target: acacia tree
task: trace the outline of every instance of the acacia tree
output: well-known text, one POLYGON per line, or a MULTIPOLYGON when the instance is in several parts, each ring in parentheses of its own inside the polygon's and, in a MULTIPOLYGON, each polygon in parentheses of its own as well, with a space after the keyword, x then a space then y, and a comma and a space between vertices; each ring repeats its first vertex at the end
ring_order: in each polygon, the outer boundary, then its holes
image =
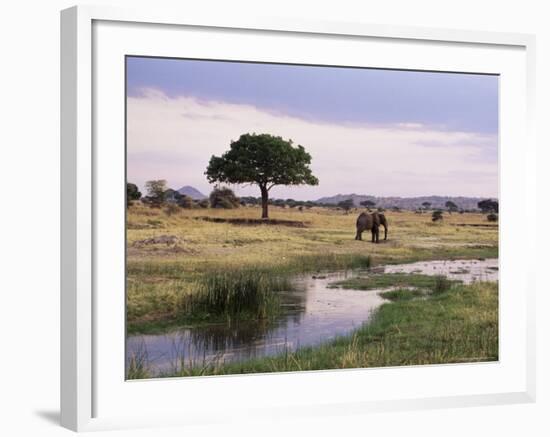
POLYGON ((458 210, 458 206, 452 201, 451 202, 450 200, 446 202, 445 205, 447 208, 449 212, 456 211, 458 210))
POLYGON ((477 203, 478 207, 481 211, 485 213, 490 212, 498 213, 499 209, 499 205, 498 201, 490 199, 486 199, 488 200, 483 200, 477 203))
POLYGON ((354 202, 353 199, 350 198, 348 199, 338 202, 337 206, 343 209, 346 213, 350 211, 350 209, 354 206, 354 202))
POLYGON ((313 175, 309 166, 311 162, 311 157, 301 145, 293 146, 292 140, 287 141, 279 137, 268 134, 244 134, 236 141, 232 141, 229 150, 219 157, 212 155, 205 173, 209 182, 214 183, 218 182, 233 184, 255 184, 259 186, 261 194, 262 212, 262 218, 268 219, 268 210, 269 192, 275 185, 318 185, 318 179, 313 175))
POLYGON ((360 204, 368 209, 372 208, 376 206, 376 202, 375 202, 371 200, 364 200, 366 201, 361 201, 360 204))

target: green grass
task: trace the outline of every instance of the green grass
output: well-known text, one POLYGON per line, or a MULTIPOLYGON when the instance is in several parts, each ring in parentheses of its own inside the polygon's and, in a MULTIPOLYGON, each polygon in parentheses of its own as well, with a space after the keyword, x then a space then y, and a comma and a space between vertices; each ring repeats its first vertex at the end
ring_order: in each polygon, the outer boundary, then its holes
POLYGON ((417 297, 421 297, 426 295, 426 291, 419 289, 397 289, 395 290, 391 290, 379 293, 381 294, 379 295, 388 300, 395 301, 402 301, 409 300, 413 299, 417 297))
POLYGON ((186 280, 192 280, 200 276, 213 272, 241 270, 249 270, 277 274, 294 274, 327 270, 339 270, 368 268, 373 264, 371 255, 353 253, 349 254, 327 253, 313 254, 290 256, 283 257, 276 263, 265 264, 260 261, 253 266, 246 265, 242 266, 233 266, 227 258, 222 262, 204 261, 190 267, 183 262, 170 260, 156 261, 147 260, 141 261, 129 261, 127 267, 127 274, 131 277, 160 277, 173 280, 177 279, 186 280))
POLYGON ((444 276, 440 275, 439 275, 435 277, 435 282, 432 290, 434 294, 440 294, 445 292, 451 289, 451 288, 456 281, 451 280, 444 276))
POLYGON ((432 289, 438 285, 438 292, 449 283, 458 282, 448 280, 439 276, 432 276, 423 274, 407 273, 373 273, 365 276, 359 276, 335 282, 329 284, 329 288, 339 288, 361 290, 379 289, 393 287, 412 287, 420 289, 432 289))
POLYGON ((498 258, 498 245, 488 247, 437 247, 432 249, 416 248, 411 248, 407 250, 402 250, 397 254, 388 253, 377 256, 373 256, 373 265, 396 264, 410 263, 422 261, 441 260, 482 259, 498 258))
POLYGON ((397 288, 399 289, 384 291, 379 294, 384 298, 393 301, 405 301, 420 297, 431 295, 436 295, 444 293, 450 290, 456 284, 460 283, 460 281, 456 281, 450 280, 444 276, 438 276, 433 277, 433 281, 428 281, 423 278, 421 279, 412 280, 411 283, 417 282, 415 286, 408 286, 412 288, 397 288))
MULTIPOLYGON (((430 295, 425 299, 401 299, 382 305, 375 314, 372 321, 364 325, 351 335, 339 338, 322 346, 305 348, 275 356, 228 364, 208 363, 161 375, 165 377, 180 376, 233 374, 354 368, 469 362, 498 360, 498 283, 475 283, 468 285, 456 285, 444 292, 430 295)), ((139 368, 140 374, 149 375, 146 369, 139 368)))

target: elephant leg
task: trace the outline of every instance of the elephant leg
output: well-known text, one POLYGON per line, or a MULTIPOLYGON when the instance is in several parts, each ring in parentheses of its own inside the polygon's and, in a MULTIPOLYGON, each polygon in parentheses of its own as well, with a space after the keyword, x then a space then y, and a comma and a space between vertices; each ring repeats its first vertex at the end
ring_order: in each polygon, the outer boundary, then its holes
POLYGON ((384 240, 387 240, 387 232, 388 230, 386 225, 384 225, 384 240))
POLYGON ((373 226, 371 230, 372 236, 372 242, 374 243, 378 243, 379 241, 379 227, 375 225, 376 226, 373 226))
POLYGON ((355 240, 362 240, 362 230, 361 232, 358 228, 356 235, 355 240))
POLYGON ((379 228, 377 225, 375 232, 376 243, 379 243, 379 228))

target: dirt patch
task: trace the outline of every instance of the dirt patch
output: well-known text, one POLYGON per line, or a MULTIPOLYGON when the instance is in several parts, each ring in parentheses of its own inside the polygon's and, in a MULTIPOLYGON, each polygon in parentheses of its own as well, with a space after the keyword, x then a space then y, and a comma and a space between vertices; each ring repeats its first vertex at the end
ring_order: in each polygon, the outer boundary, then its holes
POLYGON ((161 244, 168 246, 173 246, 177 244, 181 240, 177 236, 171 235, 163 235, 141 240, 135 241, 133 244, 134 247, 140 247, 152 245, 161 244))
POLYGON ((309 226, 306 222, 290 220, 274 219, 266 219, 268 220, 261 219, 239 218, 232 218, 210 217, 202 216, 204 217, 196 217, 195 220, 200 220, 217 223, 227 223, 237 225, 247 226, 266 225, 277 225, 301 228, 305 228, 309 226))

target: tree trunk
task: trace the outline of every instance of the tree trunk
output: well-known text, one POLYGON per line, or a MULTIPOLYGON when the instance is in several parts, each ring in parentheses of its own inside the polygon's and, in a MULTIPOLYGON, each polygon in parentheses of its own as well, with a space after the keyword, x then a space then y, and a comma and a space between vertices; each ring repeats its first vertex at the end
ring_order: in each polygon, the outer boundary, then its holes
POLYGON ((262 219, 268 219, 268 191, 266 187, 260 186, 261 191, 262 207, 262 219))

